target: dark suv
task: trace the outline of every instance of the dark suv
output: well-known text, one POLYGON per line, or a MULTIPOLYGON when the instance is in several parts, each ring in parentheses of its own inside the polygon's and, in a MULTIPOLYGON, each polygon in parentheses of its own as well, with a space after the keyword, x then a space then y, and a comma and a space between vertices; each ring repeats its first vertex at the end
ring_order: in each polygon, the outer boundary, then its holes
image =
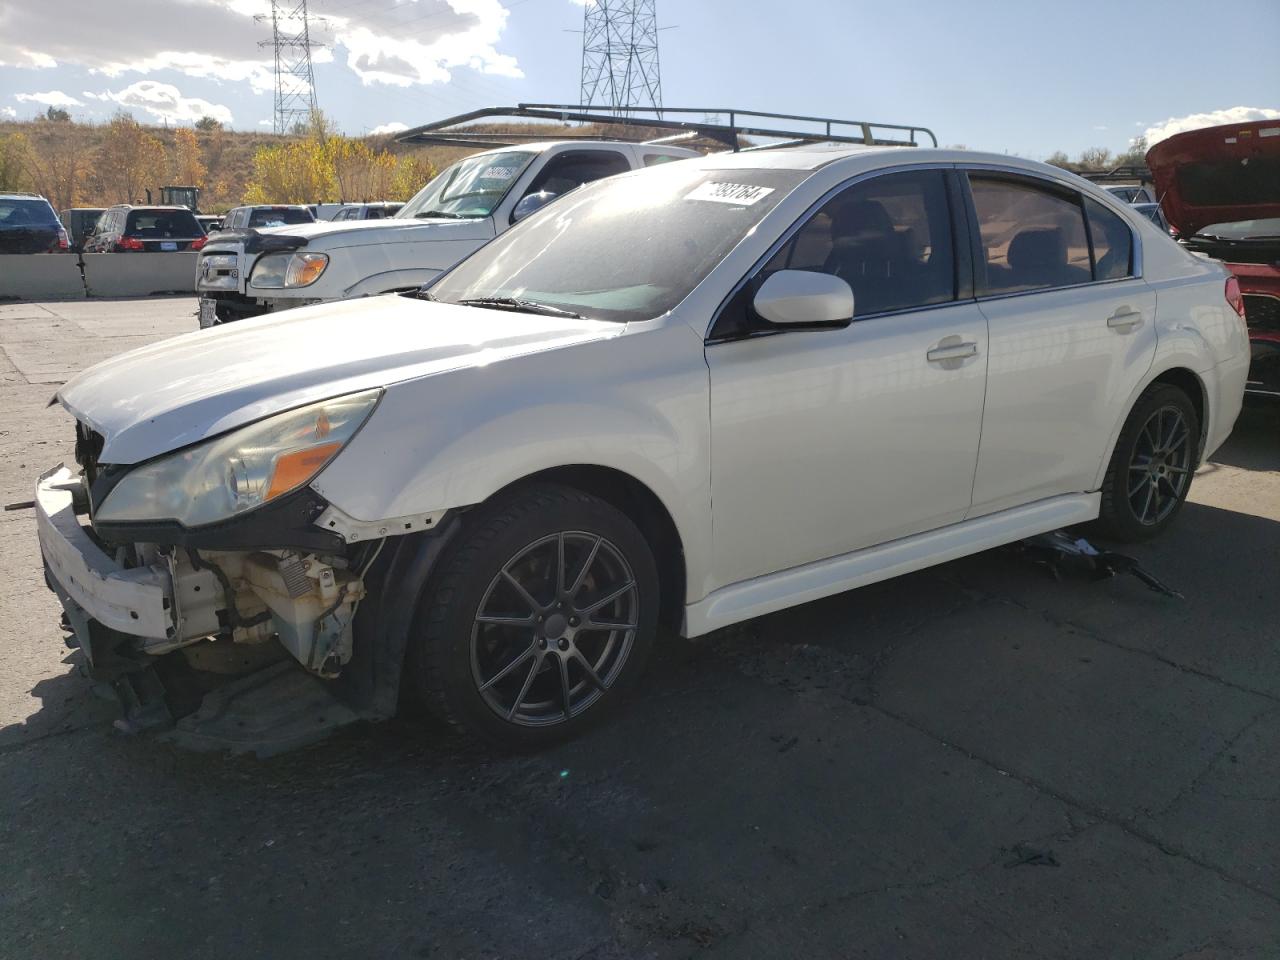
POLYGON ((84 253, 131 252, 174 252, 202 249, 207 239, 204 231, 189 208, 182 206, 134 206, 121 204, 110 207, 99 218, 95 231, 84 243, 84 253))
POLYGON ((39 195, 23 193, 0 193, 0 254, 56 253, 69 251, 68 236, 49 202, 39 195))

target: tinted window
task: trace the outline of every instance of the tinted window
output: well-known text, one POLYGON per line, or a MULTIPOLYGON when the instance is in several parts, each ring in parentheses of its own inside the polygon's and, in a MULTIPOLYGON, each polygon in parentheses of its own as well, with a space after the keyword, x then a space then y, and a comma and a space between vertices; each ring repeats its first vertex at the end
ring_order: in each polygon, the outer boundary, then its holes
POLYGON ((612 151, 570 151, 553 158, 535 178, 526 194, 548 191, 558 196, 568 192, 584 183, 604 178, 630 169, 627 159, 619 153, 612 151))
POLYGON ((41 199, 12 198, 14 199, 0 199, 0 226, 11 228, 30 226, 56 226, 58 222, 56 216, 49 203, 41 199))
POLYGON ((197 238, 203 236, 203 232, 191 211, 184 209, 133 209, 128 214, 125 231, 128 235, 144 239, 197 238))
POLYGON ((1079 196, 1070 191, 1056 191, 1020 179, 990 178, 971 175, 970 179, 984 257, 979 259, 977 274, 980 294, 997 294, 1073 285, 1090 281, 1092 276, 1090 254, 1079 196))
POLYGON ((1093 200, 1086 198, 1085 205, 1088 221, 1094 261, 1094 280, 1110 280, 1130 276, 1132 272, 1132 235, 1129 228, 1120 217, 1093 200))
POLYGON ((884 175, 848 188, 825 203, 767 263, 763 275, 785 268, 823 272, 844 278, 855 291, 855 317, 946 302, 955 299, 955 266, 948 201, 943 176, 938 170, 884 175))
POLYGON ((290 208, 268 209, 253 209, 247 225, 253 227, 261 227, 280 226, 314 222, 310 212, 304 209, 290 208))

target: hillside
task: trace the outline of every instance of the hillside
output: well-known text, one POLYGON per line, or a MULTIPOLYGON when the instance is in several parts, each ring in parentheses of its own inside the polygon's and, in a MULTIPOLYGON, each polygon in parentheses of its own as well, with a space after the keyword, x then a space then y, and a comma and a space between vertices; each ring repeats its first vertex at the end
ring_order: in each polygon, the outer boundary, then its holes
MULTIPOLYGON (((147 189, 158 200, 158 187, 167 184, 192 184, 202 187, 201 210, 219 213, 244 201, 255 177, 254 158, 272 148, 284 148, 285 159, 294 156, 286 148, 305 145, 307 137, 217 129, 201 130, 147 126, 121 114, 108 123, 90 124, 59 120, 0 122, 0 190, 21 189, 41 193, 59 210, 74 206, 105 206, 121 202, 145 202, 147 189)), ((343 199, 407 199, 435 171, 472 151, 460 148, 401 145, 385 137, 352 138, 377 156, 385 150, 406 175, 395 179, 395 196, 361 198, 307 195, 308 202, 343 199)), ((567 133, 579 137, 602 132, 589 127, 570 128, 546 124, 487 124, 473 129, 499 133, 533 133, 548 140, 567 133)), ((262 196, 261 187, 251 195, 262 196)))

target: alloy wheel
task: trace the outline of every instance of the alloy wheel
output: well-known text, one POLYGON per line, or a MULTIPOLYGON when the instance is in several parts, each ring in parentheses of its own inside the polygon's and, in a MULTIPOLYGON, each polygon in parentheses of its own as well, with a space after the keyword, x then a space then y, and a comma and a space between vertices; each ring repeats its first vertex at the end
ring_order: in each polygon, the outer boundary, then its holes
POLYGON ((1145 526, 1155 526, 1165 519, 1177 506, 1187 489, 1192 471, 1192 439, 1189 427, 1181 411, 1176 406, 1168 405, 1157 409, 1147 420, 1137 435, 1129 469, 1127 497, 1134 516, 1145 526))
POLYGON ((620 550, 606 538, 583 531, 563 531, 532 542, 514 554, 493 577, 478 606, 473 625, 470 648, 472 677, 485 704, 502 719, 521 726, 546 726, 565 722, 580 714, 606 693, 620 674, 630 654, 638 626, 640 597, 634 573, 620 550))

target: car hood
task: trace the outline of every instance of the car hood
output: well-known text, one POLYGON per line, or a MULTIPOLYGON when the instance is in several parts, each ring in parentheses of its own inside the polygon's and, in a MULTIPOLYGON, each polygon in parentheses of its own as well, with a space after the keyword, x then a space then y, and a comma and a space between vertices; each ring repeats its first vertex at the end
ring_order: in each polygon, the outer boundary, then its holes
POLYGON ((311 245, 314 241, 336 239, 351 243, 379 243, 399 239, 420 239, 425 231, 438 232, 441 239, 478 239, 492 237, 492 226, 487 218, 462 220, 446 219, 404 219, 389 218, 378 220, 346 221, 318 221, 313 223, 254 229, 261 237, 284 236, 303 239, 305 245, 311 245))
POLYGON ((616 336, 624 329, 617 323, 543 316, 430 302, 409 297, 391 295, 300 308, 184 335, 123 354, 92 367, 67 382, 55 397, 70 412, 105 437, 101 463, 133 464, 222 433, 274 413, 332 397, 461 368, 488 365, 520 355, 616 336))
POLYGON ((1280 217, 1280 119, 1219 126, 1177 134, 1157 143, 1145 154, 1165 216, 1181 237, 1190 237, 1209 224, 1280 217))

